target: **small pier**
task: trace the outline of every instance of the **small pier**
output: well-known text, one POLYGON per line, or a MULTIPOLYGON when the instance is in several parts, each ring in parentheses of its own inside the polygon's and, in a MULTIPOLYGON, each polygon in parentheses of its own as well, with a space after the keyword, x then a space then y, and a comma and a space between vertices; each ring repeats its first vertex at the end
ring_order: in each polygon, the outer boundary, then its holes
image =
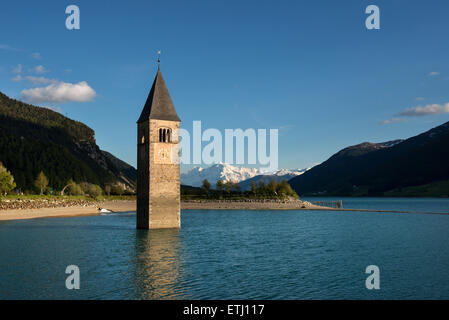
POLYGON ((318 206, 332 208, 339 209, 343 208, 342 201, 343 200, 330 200, 328 201, 311 201, 312 204, 318 206))

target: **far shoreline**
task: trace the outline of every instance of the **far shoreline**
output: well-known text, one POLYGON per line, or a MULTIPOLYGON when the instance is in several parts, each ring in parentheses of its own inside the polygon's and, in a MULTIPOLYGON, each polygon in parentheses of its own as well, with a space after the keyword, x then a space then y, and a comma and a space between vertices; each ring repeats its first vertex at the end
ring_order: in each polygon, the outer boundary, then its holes
MULTIPOLYGON (((409 211, 387 210, 339 208, 334 208, 318 206, 314 205, 307 201, 298 200, 290 201, 275 200, 255 201, 206 200, 195 201, 181 201, 181 210, 256 210, 279 210, 283 211, 292 210, 325 211, 355 212, 378 213, 438 214, 439 215, 449 215, 449 212, 417 212, 409 211)), ((46 208, 20 209, 0 210, 0 221, 23 220, 42 218, 55 218, 72 217, 95 216, 101 215, 99 208, 104 208, 116 213, 125 212, 132 212, 136 211, 136 200, 108 200, 106 201, 96 201, 88 205, 46 208)))
MULTIPOLYGON (((14 209, 0 210, 0 221, 17 220, 40 218, 59 217, 69 217, 101 215, 99 208, 107 209, 113 212, 131 212, 136 211, 136 200, 107 200, 105 201, 94 201, 80 205, 52 207, 14 209)), ((205 200, 197 201, 188 200, 186 201, 181 201, 181 210, 303 210, 310 209, 327 210, 327 208, 314 205, 306 201, 296 200, 272 200, 244 201, 238 200, 234 201, 224 200, 205 200)))

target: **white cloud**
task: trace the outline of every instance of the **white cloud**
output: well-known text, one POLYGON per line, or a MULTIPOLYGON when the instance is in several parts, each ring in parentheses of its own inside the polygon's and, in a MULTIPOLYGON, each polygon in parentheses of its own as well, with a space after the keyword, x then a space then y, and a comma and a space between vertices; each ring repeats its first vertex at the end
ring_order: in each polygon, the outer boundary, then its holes
POLYGON ((23 80, 23 77, 19 74, 17 74, 13 79, 12 77, 12 81, 17 82, 19 82, 23 80))
POLYGON ((382 121, 381 122, 382 125, 390 124, 394 122, 406 122, 407 118, 414 117, 419 117, 433 115, 437 115, 442 114, 449 113, 449 102, 442 105, 438 104, 430 104, 423 106, 419 106, 411 108, 406 109, 400 113, 396 114, 394 118, 382 121))
POLYGON ((402 118, 394 117, 394 118, 382 121, 381 122, 382 125, 386 125, 396 122, 406 122, 407 120, 402 118))
POLYGON ((39 52, 35 52, 31 54, 31 57, 37 60, 43 59, 42 58, 39 52))
POLYGON ((52 110, 53 111, 57 112, 62 114, 63 113, 63 109, 59 108, 61 107, 53 106, 40 106, 40 107, 52 110))
POLYGON ((79 102, 87 102, 92 100, 96 96, 96 92, 89 86, 87 82, 83 81, 76 84, 60 82, 53 83, 45 87, 22 90, 21 95, 24 100, 33 103, 56 103, 79 102))
POLYGON ((430 71, 429 76, 436 76, 440 74, 440 72, 434 71, 432 72, 431 73, 430 71))
POLYGON ((402 112, 398 113, 397 116, 404 117, 415 117, 432 115, 436 115, 445 113, 449 113, 449 102, 443 105, 437 104, 431 104, 423 106, 419 106, 412 108, 407 109, 402 112))
POLYGON ((0 44, 0 50, 13 51, 22 51, 18 49, 9 45, 4 44, 0 44))
POLYGON ((41 85, 51 83, 56 83, 60 82, 58 80, 46 78, 41 76, 41 77, 30 76, 26 76, 25 79, 31 82, 32 84, 37 85, 41 85))
POLYGON ((22 73, 23 69, 22 65, 20 64, 18 64, 17 67, 13 68, 12 72, 16 74, 18 74, 22 73))
POLYGON ((45 66, 39 65, 37 66, 30 70, 30 71, 35 73, 38 74, 43 74, 49 71, 44 67, 45 66))
POLYGON ((28 81, 34 85, 42 85, 52 83, 58 83, 59 81, 55 79, 46 78, 41 76, 42 77, 28 76, 23 76, 19 74, 12 79, 12 80, 16 82, 19 82, 23 80, 27 80, 28 81))

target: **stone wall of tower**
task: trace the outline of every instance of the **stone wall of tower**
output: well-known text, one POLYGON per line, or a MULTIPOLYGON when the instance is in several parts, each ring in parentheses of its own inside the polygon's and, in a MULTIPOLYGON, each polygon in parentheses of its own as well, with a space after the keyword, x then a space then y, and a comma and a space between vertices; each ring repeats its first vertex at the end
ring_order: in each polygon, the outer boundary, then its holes
POLYGON ((150 192, 149 163, 149 120, 144 122, 138 123, 137 143, 138 147, 137 162, 138 171, 137 184, 137 221, 136 221, 138 229, 149 229, 149 196, 150 192))
POLYGON ((180 228, 180 175, 179 152, 179 140, 178 136, 179 128, 179 122, 173 121, 158 120, 150 119, 150 192, 150 228, 180 228), (167 143, 159 142, 159 128, 166 128, 171 130, 172 134, 172 141, 167 143), (162 150, 165 152, 166 158, 161 158, 162 150))
POLYGON ((180 175, 179 152, 179 140, 178 136, 179 128, 179 122, 162 120, 151 119, 147 122, 139 123, 138 128, 139 151, 138 158, 138 181, 137 228, 147 229, 166 228, 180 228, 180 175), (172 137, 171 142, 159 142, 159 128, 170 129, 172 133, 172 137))

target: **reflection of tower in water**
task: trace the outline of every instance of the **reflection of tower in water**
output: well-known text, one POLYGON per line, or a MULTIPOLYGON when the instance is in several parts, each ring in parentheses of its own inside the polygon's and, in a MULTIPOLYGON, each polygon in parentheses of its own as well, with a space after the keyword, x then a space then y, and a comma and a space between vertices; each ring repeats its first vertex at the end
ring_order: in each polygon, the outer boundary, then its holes
POLYGON ((149 232, 142 230, 137 230, 136 239, 135 283, 136 296, 133 298, 140 299, 179 299, 183 297, 181 282, 180 257, 180 229, 154 229, 149 232))

